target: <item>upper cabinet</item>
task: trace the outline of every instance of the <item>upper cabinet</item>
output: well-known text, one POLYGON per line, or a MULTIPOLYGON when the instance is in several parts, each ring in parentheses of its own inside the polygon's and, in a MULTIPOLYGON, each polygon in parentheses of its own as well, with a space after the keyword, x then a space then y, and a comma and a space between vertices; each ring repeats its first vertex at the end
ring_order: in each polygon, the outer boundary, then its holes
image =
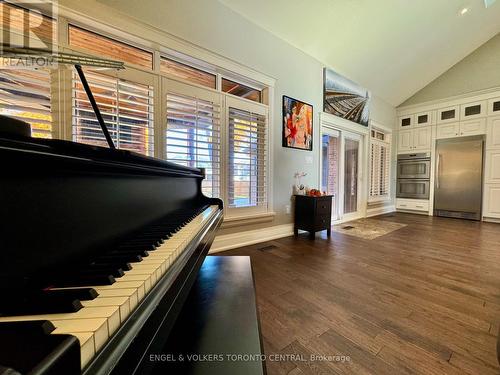
POLYGON ((398 152, 400 153, 412 151, 428 151, 431 149, 432 141, 432 127, 425 127, 421 128, 418 128, 406 130, 400 130, 398 133, 398 152))
POLYGON ((485 117, 487 113, 487 101, 479 101, 475 102, 464 104, 460 106, 460 120, 463 121, 470 120, 478 118, 485 117))
POLYGON ((435 123, 435 112, 433 111, 427 111, 429 112, 424 112, 418 113, 414 116, 414 120, 415 126, 423 126, 434 125, 435 123))
POLYGON ((488 102, 488 116, 496 115, 500 115, 500 97, 498 98, 490 99, 488 102))
POLYGON ((437 124, 448 123, 455 122, 459 120, 459 111, 460 107, 458 106, 452 106, 447 108, 439 109, 437 112, 437 124))
POLYGON ((402 129, 406 129, 412 127, 414 124, 415 116, 413 115, 409 115, 407 116, 403 116, 399 117, 399 128, 402 129))

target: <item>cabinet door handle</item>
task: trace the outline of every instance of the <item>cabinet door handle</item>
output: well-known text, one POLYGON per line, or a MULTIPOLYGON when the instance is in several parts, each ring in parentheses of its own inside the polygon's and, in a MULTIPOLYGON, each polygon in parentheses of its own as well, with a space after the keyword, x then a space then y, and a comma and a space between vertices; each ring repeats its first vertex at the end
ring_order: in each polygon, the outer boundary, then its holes
POLYGON ((417 205, 416 208, 423 208, 423 206, 421 206, 417 205))
POLYGON ((400 204, 400 207, 407 207, 407 205, 405 204, 400 204))

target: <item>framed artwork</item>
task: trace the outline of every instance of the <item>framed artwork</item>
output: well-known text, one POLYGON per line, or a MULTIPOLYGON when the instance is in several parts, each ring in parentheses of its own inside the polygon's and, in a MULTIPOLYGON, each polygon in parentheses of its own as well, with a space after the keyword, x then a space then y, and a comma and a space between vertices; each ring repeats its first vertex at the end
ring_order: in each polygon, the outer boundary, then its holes
POLYGON ((370 96, 370 92, 366 89, 330 69, 324 68, 324 82, 323 111, 360 124, 364 126, 368 126, 369 118, 370 96))
POLYGON ((282 146, 285 147, 300 149, 312 151, 313 121, 313 106, 296 99, 283 95, 283 110, 282 114, 283 118, 282 129, 282 146))

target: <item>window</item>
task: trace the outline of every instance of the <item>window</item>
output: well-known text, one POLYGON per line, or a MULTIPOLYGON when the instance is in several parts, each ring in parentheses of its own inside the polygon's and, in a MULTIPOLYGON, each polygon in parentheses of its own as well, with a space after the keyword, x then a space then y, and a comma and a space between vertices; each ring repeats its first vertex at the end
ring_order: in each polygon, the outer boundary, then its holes
POLYGON ((370 192, 369 201, 377 201, 389 199, 390 181, 390 135, 386 133, 376 130, 371 130, 370 155, 370 192))
POLYGON ((241 84, 224 78, 222 78, 222 91, 236 96, 251 100, 257 102, 261 102, 261 91, 241 84))
POLYGON ((160 64, 160 68, 161 72, 169 74, 186 80, 190 82, 211 88, 216 89, 216 75, 204 71, 178 62, 161 56, 160 64))
MULTIPOLYGON (((153 90, 151 86, 111 77, 86 70, 86 77, 114 143, 117 148, 133 151, 153 157, 153 90)), ((76 72, 73 72, 73 139, 78 142, 108 147, 106 141, 87 96, 76 72)))
POLYGON ((204 90, 171 81, 166 79, 163 85, 167 87, 166 102, 166 157, 168 161, 191 167, 204 168, 206 176, 203 182, 202 189, 205 195, 211 197, 220 197, 220 159, 221 155, 220 116, 220 94, 211 93, 204 90))
POLYGON ((153 68, 153 53, 141 49, 100 35, 80 28, 73 25, 69 25, 69 46, 82 48, 92 52, 98 56, 104 56, 124 62, 133 64, 150 69, 153 68))
POLYGON ((228 172, 227 203, 228 207, 266 207, 267 203, 266 188, 266 115, 262 108, 249 108, 242 103, 228 100, 228 172))
POLYGON ((48 138, 52 138, 52 123, 51 106, 50 83, 50 74, 48 70, 40 70, 0 69, 0 114, 11 116, 30 123, 31 127, 31 132, 33 137, 48 138))

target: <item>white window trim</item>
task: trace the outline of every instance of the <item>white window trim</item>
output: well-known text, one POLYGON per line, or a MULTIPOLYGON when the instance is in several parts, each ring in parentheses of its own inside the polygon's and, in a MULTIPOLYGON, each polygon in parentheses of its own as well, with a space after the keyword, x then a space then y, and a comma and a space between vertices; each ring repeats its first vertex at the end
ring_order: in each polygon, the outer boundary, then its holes
POLYGON ((370 159, 368 161, 368 167, 370 168, 368 171, 368 203, 381 203, 388 202, 392 201, 392 165, 393 143, 392 137, 393 129, 390 128, 372 120, 370 122, 369 130, 370 130, 368 154, 370 159), (378 143, 383 143, 388 145, 389 149, 389 164, 388 187, 388 192, 386 196, 378 196, 372 197, 370 196, 371 176, 371 146, 374 141, 378 143), (379 140, 374 140, 371 136, 371 130, 377 131, 385 134, 387 138, 383 141, 379 140))

